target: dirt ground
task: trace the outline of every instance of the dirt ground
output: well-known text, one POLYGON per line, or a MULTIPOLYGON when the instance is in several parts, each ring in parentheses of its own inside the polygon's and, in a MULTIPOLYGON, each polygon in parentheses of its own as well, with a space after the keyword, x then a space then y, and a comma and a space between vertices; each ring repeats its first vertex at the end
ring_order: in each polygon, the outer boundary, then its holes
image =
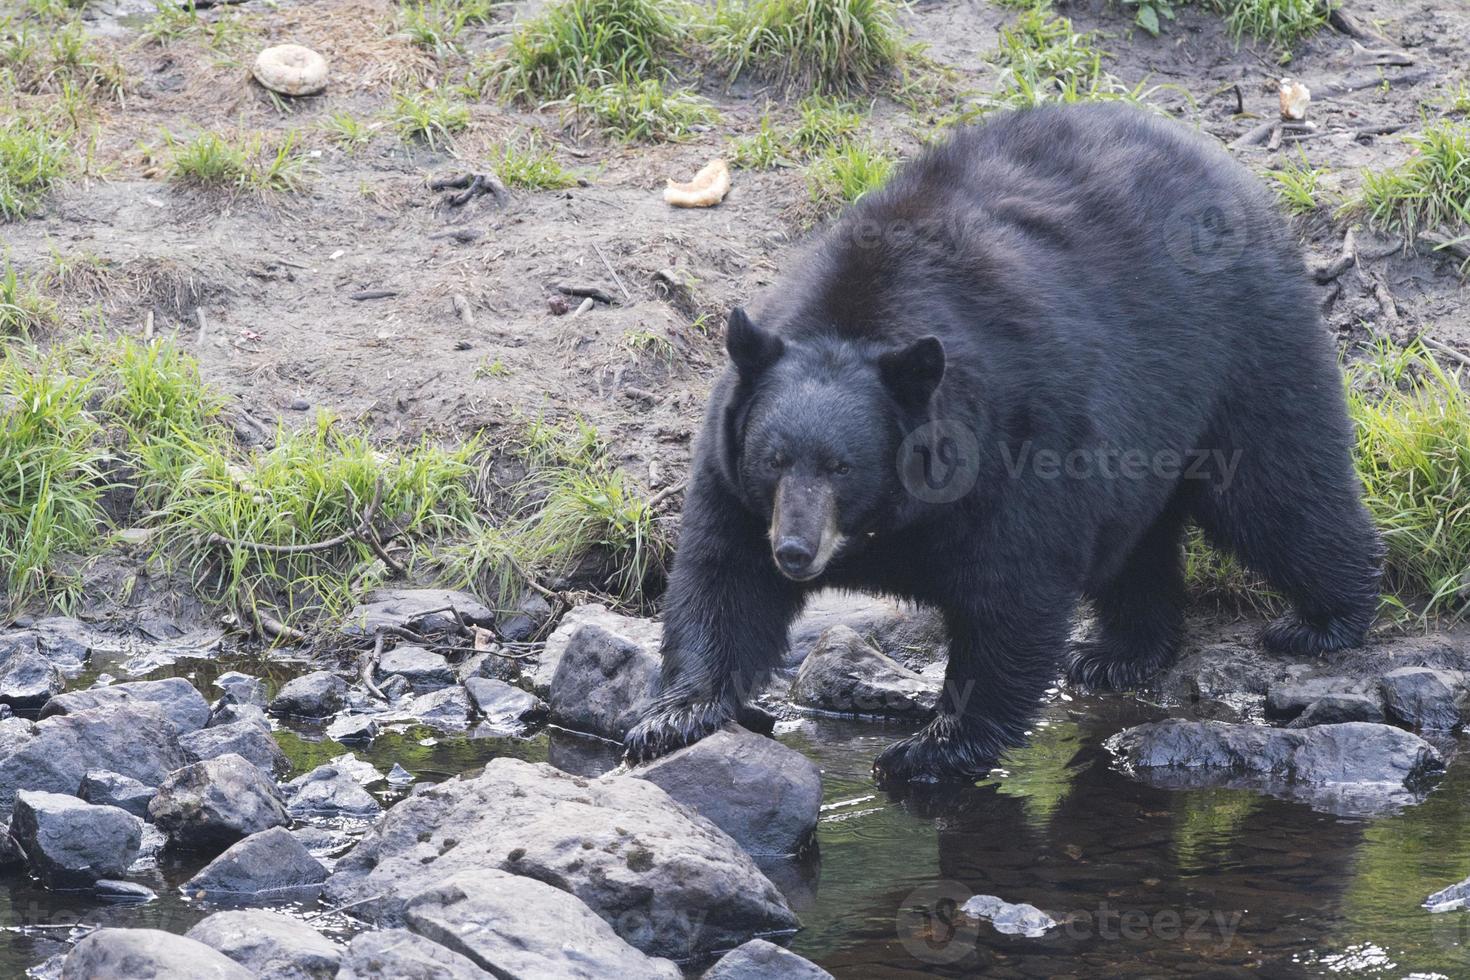
MULTIPOLYGON (((388 129, 355 154, 336 148, 319 127, 333 112, 378 115, 398 80, 436 77, 435 60, 391 32, 393 5, 383 0, 250 1, 233 8, 261 33, 225 59, 188 38, 163 47, 140 39, 128 7, 94 7, 87 16, 132 78, 123 101, 101 106, 90 177, 70 183, 39 216, 3 226, 4 245, 19 268, 42 273, 57 255, 102 259, 95 281, 62 298, 70 323, 79 329, 100 305, 110 330, 141 334, 148 312, 201 360, 205 375, 259 419, 299 424, 317 407, 367 424, 385 438, 460 437, 528 415, 582 415, 594 423, 635 476, 654 491, 681 478, 704 395, 721 357, 716 328, 725 310, 771 284, 803 237, 808 191, 800 170, 736 171, 734 192, 714 210, 667 208, 658 194, 668 176, 684 178, 752 129, 773 94, 743 82, 732 89, 711 73, 700 87, 722 112, 721 124, 685 143, 629 147, 570 136, 555 109, 533 114, 490 102, 473 105, 473 127, 446 153, 405 145, 388 129), (297 133, 315 156, 305 192, 261 198, 186 190, 166 181, 159 166, 164 130, 180 135, 210 129, 297 133), (426 185, 435 176, 484 168, 487 150, 533 129, 587 185, 560 192, 519 192, 502 208, 487 195, 456 210, 426 185), (247 67, 259 45, 288 41, 317 47, 333 64, 327 94, 281 105, 248 80, 247 67), (565 283, 600 287, 616 299, 581 316, 553 316, 547 301, 565 283), (653 278, 663 269, 692 284, 689 295, 671 297, 653 278), (468 298, 474 324, 460 319, 453 295, 468 298), (352 293, 391 290, 387 298, 357 301, 352 293)), ((1352 38, 1328 28, 1302 42, 1287 67, 1266 44, 1232 44, 1219 16, 1186 8, 1157 40, 1133 28, 1129 14, 1097 1, 1057 7, 1080 30, 1101 31, 1109 71, 1127 85, 1159 86, 1147 100, 1228 143, 1276 113, 1276 78, 1289 73, 1319 92, 1366 77, 1370 83, 1312 104, 1318 130, 1308 140, 1232 151, 1258 172, 1304 153, 1333 194, 1351 194, 1363 168, 1396 164, 1411 152, 1402 139, 1470 76, 1470 7, 1453 0, 1351 0, 1350 13, 1406 52, 1413 65, 1381 68, 1354 64, 1352 38), (1402 126, 1398 134, 1356 135, 1365 129, 1402 126)), ((1470 302, 1452 263, 1367 234, 1359 236, 1364 269, 1321 288, 1329 324, 1348 350, 1380 333, 1400 342, 1422 331, 1461 351, 1470 351, 1470 302)), ((1014 13, 983 2, 917 2, 902 15, 905 28, 955 73, 959 89, 993 90, 996 71, 984 58, 1014 13)), ((874 101, 870 133, 904 155, 916 152, 926 119, 881 96, 874 101)), ((1326 207, 1299 223, 1312 263, 1337 256, 1346 226, 1326 207)), ((497 24, 469 30, 474 50, 494 49, 531 4, 507 4, 497 24)))

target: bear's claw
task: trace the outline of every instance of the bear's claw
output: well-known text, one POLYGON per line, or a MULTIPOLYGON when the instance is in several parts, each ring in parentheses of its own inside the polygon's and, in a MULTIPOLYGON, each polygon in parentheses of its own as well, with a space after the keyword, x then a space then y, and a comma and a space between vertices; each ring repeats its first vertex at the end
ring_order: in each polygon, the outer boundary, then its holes
POLYGON ((646 762, 698 741, 722 727, 734 717, 727 704, 711 702, 699 702, 656 707, 629 731, 624 740, 624 760, 631 764, 646 762))
POLYGON ((966 731, 954 716, 940 716, 922 730, 891 745, 878 756, 873 765, 874 778, 881 784, 893 785, 911 782, 972 782, 986 776, 997 762, 1002 749, 980 736, 966 731))
POLYGON ((1067 680, 1073 686, 1085 691, 1128 691, 1145 687, 1173 658, 1172 648, 1157 656, 1138 657, 1130 652, 1123 652, 1107 642, 1090 641, 1075 644, 1067 653, 1065 666, 1067 680))

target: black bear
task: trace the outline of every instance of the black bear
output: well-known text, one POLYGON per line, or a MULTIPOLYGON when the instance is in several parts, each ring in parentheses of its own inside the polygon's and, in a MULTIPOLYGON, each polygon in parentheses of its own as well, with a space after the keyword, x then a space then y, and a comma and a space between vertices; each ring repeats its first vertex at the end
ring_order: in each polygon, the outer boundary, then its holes
POLYGON ((625 741, 630 759, 647 759, 703 737, 737 714, 754 680, 781 661, 788 625, 812 589, 829 586, 886 593, 938 607, 952 636, 944 692, 934 721, 881 753, 874 770, 885 781, 970 779, 989 770, 1004 747, 1018 744, 1060 666, 1080 686, 1132 687, 1171 662, 1183 627, 1182 528, 1191 521, 1292 601, 1295 613, 1264 631, 1269 647, 1308 654, 1361 644, 1377 605, 1381 543, 1360 499, 1341 375, 1294 240, 1259 182, 1217 146, 1175 123, 1127 106, 1102 104, 1020 110, 958 132, 851 207, 752 317, 736 308, 728 319, 729 367, 714 389, 696 453, 666 606, 660 696, 625 741), (1096 639, 1068 650, 1071 617, 1080 599, 1095 606, 1096 639))

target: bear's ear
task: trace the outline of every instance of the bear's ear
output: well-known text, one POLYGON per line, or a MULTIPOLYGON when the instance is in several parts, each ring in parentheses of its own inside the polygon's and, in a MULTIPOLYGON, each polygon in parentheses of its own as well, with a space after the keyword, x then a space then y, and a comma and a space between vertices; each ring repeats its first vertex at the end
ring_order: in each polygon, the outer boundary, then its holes
POLYGON ((729 315, 726 336, 726 348, 742 378, 754 378, 773 364, 784 353, 784 343, 780 337, 756 326, 741 307, 734 307, 729 315))
POLYGON ((890 390, 902 404, 918 407, 925 406, 942 379, 945 371, 945 354, 941 342, 935 336, 926 336, 903 348, 887 352, 879 356, 878 364, 881 377, 890 390))

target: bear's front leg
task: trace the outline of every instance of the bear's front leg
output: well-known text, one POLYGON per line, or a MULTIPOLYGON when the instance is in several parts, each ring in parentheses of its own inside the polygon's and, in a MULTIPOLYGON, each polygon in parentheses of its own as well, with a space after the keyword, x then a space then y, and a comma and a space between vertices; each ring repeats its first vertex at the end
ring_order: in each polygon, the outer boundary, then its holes
POLYGON ((800 609, 803 593, 799 586, 780 575, 771 556, 764 528, 741 505, 705 483, 691 487, 665 605, 662 651, 663 663, 658 694, 625 738, 625 756, 631 762, 644 762, 704 738, 734 718, 746 719, 745 698, 770 669, 778 665, 786 648, 788 626, 800 609))
POLYGON ((881 784, 893 785, 909 782, 970 782, 984 777, 996 764, 1004 749, 1023 744, 1043 694, 1056 681, 1074 600, 1058 598, 1049 603, 1028 601, 1023 606, 1000 600, 946 615, 951 635, 950 653, 937 717, 918 732, 889 746, 874 762, 874 776, 881 784))

